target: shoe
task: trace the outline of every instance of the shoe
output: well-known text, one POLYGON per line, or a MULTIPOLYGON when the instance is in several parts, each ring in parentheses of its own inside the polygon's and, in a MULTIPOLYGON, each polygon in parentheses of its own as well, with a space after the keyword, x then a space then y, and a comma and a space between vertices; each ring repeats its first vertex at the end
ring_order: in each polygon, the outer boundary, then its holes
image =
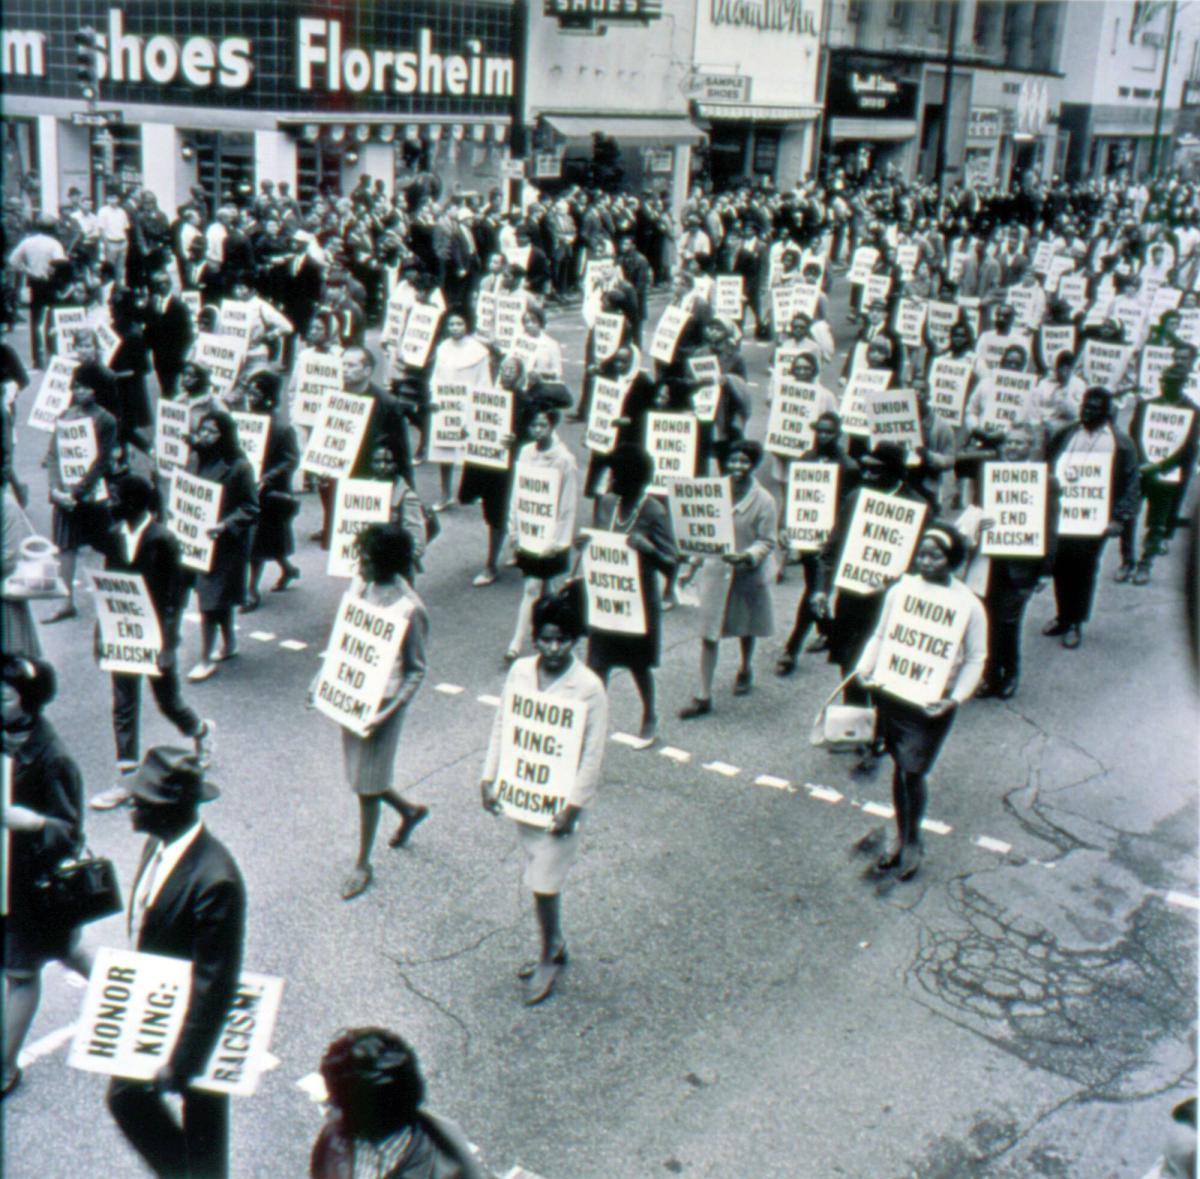
POLYGON ((998 683, 1003 681, 984 680, 979 686, 974 694, 974 699, 984 699, 996 697, 998 694, 998 683))
POLYGON ((1067 627, 1062 636, 1062 644, 1064 648, 1071 649, 1076 649, 1081 645, 1082 639, 1082 629, 1080 625, 1076 624, 1067 627))
POLYGON ((218 668, 216 662, 203 661, 198 663, 187 673, 186 678, 191 682, 202 682, 210 678, 217 673, 218 668))
POLYGON ((341 896, 344 901, 352 900, 366 891, 370 886, 373 880, 373 871, 369 866, 365 868, 357 868, 343 883, 341 890, 341 896))
POLYGON ((1019 687, 1019 676, 1012 676, 1005 678, 995 690, 995 697, 1001 700, 1009 700, 1015 696, 1019 687))
POLYGON ((1043 635, 1049 637, 1059 637, 1065 635, 1070 628, 1070 624, 1064 623, 1057 618, 1045 626, 1042 631, 1043 635))
POLYGON ((323 531, 318 531, 309 535, 309 540, 318 544, 325 548, 325 537, 323 531))
POLYGON ((819 635, 806 648, 807 653, 819 653, 827 651, 829 648, 828 638, 824 635, 819 635))
POLYGON ((5 1099, 19 1087, 23 1077, 23 1070, 19 1067, 14 1067, 13 1071, 6 1076, 0 1089, 0 1100, 5 1099))
POLYGON ((662 599, 661 608, 664 613, 669 612, 677 608, 679 604, 678 598, 673 594, 662 599))
POLYGON ((446 499, 437 502, 432 505, 432 510, 436 513, 440 513, 452 510, 456 505, 455 501, 451 499, 446 499))
POLYGON ((256 592, 249 592, 241 609, 242 614, 253 612, 261 607, 261 596, 256 592))
POLYGON ((900 880, 906 881, 911 879, 918 873, 923 855, 923 850, 920 844, 904 844, 900 854, 898 875, 900 880))
POLYGON ((240 650, 236 647, 221 650, 218 654, 213 657, 213 662, 218 663, 226 662, 238 658, 240 650))
POLYGON ((76 618, 78 615, 78 610, 73 606, 68 606, 62 608, 49 617, 43 620, 44 625, 50 625, 76 618))
POLYGON ((476 588, 480 588, 492 585, 497 579, 497 572, 490 570, 485 570, 474 577, 471 584, 476 588))
POLYGON ((789 654, 785 654, 778 659, 775 668, 775 673, 777 676, 784 677, 790 676, 794 671, 796 666, 796 656, 789 654))
MULTIPOLYGON (((533 977, 539 963, 534 961, 520 965, 517 972, 517 978, 527 980, 533 977)), ((551 958, 551 962, 561 967, 566 965, 569 959, 566 947, 564 943, 551 958)))
POLYGON ((414 810, 411 817, 405 816, 393 836, 389 839, 388 846, 392 848, 401 848, 405 846, 412 833, 418 825, 428 817, 429 811, 426 806, 417 806, 414 810))
POLYGON ((1118 583, 1124 583, 1130 581, 1135 572, 1135 564, 1127 562, 1122 563, 1114 577, 1114 581, 1118 583))
POLYGON ((215 757, 216 741, 216 722, 211 719, 204 719, 201 724, 201 728, 194 738, 195 754, 202 769, 210 768, 215 757))
POLYGON ((504 657, 506 664, 513 664, 520 656, 520 650, 515 647, 511 647, 506 650, 504 657))
POLYGON ((653 717, 644 721, 639 731, 639 740, 648 743, 647 748, 652 744, 656 742, 658 737, 658 721, 657 717, 653 717))
POLYGON ((1147 562, 1143 561, 1137 566, 1133 576, 1133 584, 1137 586, 1144 586, 1150 583, 1151 577, 1151 565, 1147 562))
POLYGON ((272 588, 272 592, 277 593, 284 592, 290 588, 291 584, 299 579, 301 575, 300 569, 296 567, 292 567, 285 570, 272 588))
POLYGON ((553 992, 557 978, 562 968, 558 963, 552 961, 548 963, 539 962, 528 982, 527 993, 524 1001, 526 1006, 538 1005, 550 996, 553 992))
POLYGON ((901 861, 901 855, 902 849, 900 845, 896 844, 886 853, 876 861, 875 868, 880 872, 889 872, 898 867, 901 861))
POLYGON ((712 710, 711 700, 694 697, 690 703, 679 711, 678 715, 680 719, 686 720, 708 715, 712 710))
POLYGON ((732 691, 735 696, 744 696, 751 693, 753 686, 753 677, 752 672, 748 669, 738 670, 734 683, 732 691))
POLYGON ((121 784, 117 784, 112 787, 93 796, 89 802, 90 809, 107 810, 115 809, 124 805, 130 801, 131 795, 127 787, 121 784))

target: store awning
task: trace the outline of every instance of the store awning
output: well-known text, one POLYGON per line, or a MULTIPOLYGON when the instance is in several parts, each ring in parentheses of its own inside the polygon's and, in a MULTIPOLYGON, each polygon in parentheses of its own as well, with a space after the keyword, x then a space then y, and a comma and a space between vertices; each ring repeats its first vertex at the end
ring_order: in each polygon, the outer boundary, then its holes
POLYGON ((667 117, 647 118, 544 114, 541 120, 568 144, 590 144, 593 133, 600 132, 616 140, 648 146, 668 147, 679 144, 695 145, 704 141, 706 134, 685 117, 667 117))
POLYGON ((916 120, 898 119, 880 119, 845 117, 834 117, 830 123, 830 135, 832 139, 875 141, 893 140, 897 141, 914 137, 917 132, 916 120))
POLYGON ((774 105, 696 102, 695 107, 698 116, 710 120, 734 120, 756 122, 790 122, 813 121, 821 112, 822 108, 818 106, 790 105, 774 105))

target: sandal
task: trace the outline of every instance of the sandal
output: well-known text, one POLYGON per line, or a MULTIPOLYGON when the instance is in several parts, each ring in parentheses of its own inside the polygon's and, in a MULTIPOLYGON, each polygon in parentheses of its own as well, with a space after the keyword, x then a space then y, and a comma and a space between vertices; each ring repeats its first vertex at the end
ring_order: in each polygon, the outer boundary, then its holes
MULTIPOLYGON (((527 980, 533 977, 539 964, 536 960, 521 964, 517 972, 517 977, 522 980, 527 980)), ((552 956, 551 962, 561 967, 567 964, 569 959, 566 947, 564 943, 552 956)))
POLYGON ((796 657, 794 656, 785 654, 778 659, 775 668, 776 675, 782 677, 790 676, 794 672, 796 665, 796 657))
POLYGON ((369 867, 364 868, 357 868, 354 873, 344 881, 341 890, 341 896, 344 901, 352 900, 366 891, 370 886, 373 880, 373 870, 369 867))
POLYGON ((492 585, 497 579, 497 572, 490 570, 485 570, 474 577, 472 581, 472 586, 476 588, 486 587, 492 585))
POLYGON ((406 816, 402 821, 396 831, 390 839, 388 844, 389 848, 401 848, 405 846, 412 833, 418 825, 428 817, 429 811, 426 806, 419 806, 414 809, 411 818, 406 816))

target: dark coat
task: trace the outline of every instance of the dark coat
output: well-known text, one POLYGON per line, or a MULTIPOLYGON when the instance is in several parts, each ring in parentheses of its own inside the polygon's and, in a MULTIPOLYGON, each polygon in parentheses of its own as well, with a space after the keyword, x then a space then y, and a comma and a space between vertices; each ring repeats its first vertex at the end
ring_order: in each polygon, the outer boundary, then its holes
POLYGON ((249 556, 253 530, 260 511, 257 489, 252 466, 243 455, 231 461, 218 459, 196 469, 197 476, 221 484, 223 491, 220 513, 220 522, 229 526, 216 541, 210 573, 199 575, 198 586, 201 610, 210 611, 241 605, 246 595, 249 556))
POLYGON ((161 313, 157 309, 157 298, 152 298, 148 310, 145 328, 145 341, 152 354, 154 368, 160 379, 160 383, 169 383, 171 378, 182 370, 188 352, 194 339, 194 332, 190 311, 177 295, 173 294, 167 297, 165 305, 161 313))
POLYGON ((114 526, 106 535, 103 550, 106 570, 114 573, 131 572, 141 575, 158 617, 165 651, 172 649, 179 644, 182 616, 189 586, 181 561, 181 551, 178 539, 162 524, 152 521, 143 533, 133 563, 127 561, 122 526, 114 526))
MULTIPOLYGON (((1139 491, 1140 487, 1137 448, 1129 435, 1110 422, 1106 428, 1111 429, 1115 444, 1110 503, 1110 521, 1124 523, 1136 515, 1140 506, 1139 491)), ((1083 425, 1077 422, 1063 428, 1050 438, 1047 448, 1047 459, 1052 473, 1060 457, 1083 425)))

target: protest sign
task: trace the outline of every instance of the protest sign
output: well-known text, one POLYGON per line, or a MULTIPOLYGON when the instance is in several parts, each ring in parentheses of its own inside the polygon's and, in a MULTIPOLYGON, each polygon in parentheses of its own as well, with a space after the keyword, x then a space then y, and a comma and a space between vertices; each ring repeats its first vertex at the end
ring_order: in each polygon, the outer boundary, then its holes
POLYGON ((919 246, 915 243, 905 243, 896 248, 896 261, 905 282, 911 281, 920 256, 919 246))
POLYGON ((398 355, 412 303, 408 301, 393 301, 388 303, 380 338, 380 346, 383 351, 394 357, 398 355))
POLYGON ((502 439, 512 434, 514 407, 513 393, 509 390, 477 387, 471 390, 467 406, 465 443, 463 458, 473 465, 502 470, 508 469, 511 462, 511 451, 502 439))
POLYGON ((970 359, 955 360, 947 356, 940 356, 935 359, 930 369, 929 378, 930 395, 932 407, 939 417, 956 427, 963 424, 968 389, 974 365, 970 359))
POLYGON ((484 343, 490 342, 494 339, 495 331, 496 305, 497 297, 496 292, 486 291, 481 291, 476 298, 475 336, 484 343))
POLYGON ((78 363, 66 357, 54 356, 49 359, 26 423, 32 428, 45 432, 52 432, 57 418, 72 404, 71 380, 78 363))
POLYGON ((817 552, 823 548, 832 530, 836 515, 840 468, 838 463, 810 462, 791 462, 788 467, 788 478, 783 538, 793 552, 817 552))
POLYGON ((935 584, 916 576, 908 575, 901 578, 893 595, 888 627, 879 650, 872 677, 889 694, 921 707, 943 699, 966 630, 968 614, 960 594, 951 588, 935 584))
POLYGON ((1086 342, 1081 356, 1080 371, 1087 385, 1100 385, 1112 392, 1116 393, 1133 349, 1125 345, 1103 343, 1093 338, 1086 342))
POLYGON ((721 376, 720 363, 716 356, 707 355, 692 358, 689 362, 689 368, 693 378, 700 386, 692 391, 691 400, 693 410, 700 421, 709 422, 714 420, 721 392, 721 376))
POLYGON ((1055 254, 1055 249, 1053 243, 1044 241, 1038 243, 1034 251, 1031 267, 1032 271, 1045 275, 1049 272, 1050 266, 1055 254))
POLYGON ((670 364, 674 358, 679 339, 687 323, 689 316, 684 308, 669 304, 664 310, 655 330, 650 350, 650 356, 664 364, 670 364))
POLYGON ((861 488, 840 554, 835 577, 835 587, 859 595, 868 594, 905 573, 911 560, 928 505, 861 488))
POLYGON ((654 476, 650 490, 655 494, 667 494, 674 478, 694 478, 696 471, 699 426, 696 417, 689 415, 651 412, 646 415, 646 449, 654 461, 654 476))
POLYGON ((737 322, 741 320, 744 300, 742 275, 719 275, 716 280, 715 289, 714 312, 718 317, 737 322))
POLYGON ((520 361, 523 372, 528 373, 532 372, 538 356, 539 348, 538 340, 522 332, 512 342, 506 355, 515 358, 520 361))
POLYGON ((879 251, 874 247, 860 246, 854 252, 848 277, 848 281, 852 284, 865 284, 871 275, 879 256, 879 251))
POLYGON ((514 293, 497 294, 494 327, 494 343, 507 349, 523 331, 522 321, 527 305, 527 296, 523 291, 514 293))
POLYGON ((982 515, 996 523, 981 536, 981 554, 993 557, 1040 557, 1045 554, 1046 536, 1045 530, 1048 475, 1046 464, 1037 462, 995 462, 983 463, 982 490, 982 515))
POLYGON ((810 320, 816 320, 818 311, 821 292, 820 288, 817 284, 805 283, 798 283, 791 287, 791 299, 790 318, 800 314, 807 315, 810 320))
MULTIPOLYGON (((1148 461, 1152 463, 1159 463, 1177 454, 1185 444, 1196 412, 1193 408, 1181 406, 1149 405, 1144 410, 1140 440, 1148 461)), ((1182 467, 1177 467, 1160 477, 1164 482, 1177 483, 1181 482, 1183 471, 1182 467)))
POLYGON ((358 736, 367 736, 368 727, 378 712, 396 659, 400 651, 412 611, 411 601, 402 599, 392 607, 376 606, 348 590, 342 596, 313 695, 315 709, 358 736))
POLYGON ((179 298, 190 313, 193 325, 197 322, 202 308, 202 293, 197 290, 184 290, 179 292, 179 298))
POLYGON ((1052 325, 1046 324, 1039 329, 1039 341, 1042 362, 1048 372, 1052 374, 1056 360, 1061 352, 1068 352, 1074 355, 1076 343, 1076 328, 1072 325, 1052 325))
MULTIPOLYGON (((809 250, 803 254, 799 268, 802 274, 811 275, 811 271, 815 267, 817 272, 813 281, 817 286, 824 281, 827 264, 826 254, 815 250, 809 250)), ((828 244, 825 248, 826 252, 830 248, 828 244)))
MULTIPOLYGON (((55 424, 56 450, 59 476, 67 490, 72 491, 81 483, 97 459, 98 445, 95 424, 89 417, 67 419, 60 417, 55 424)), ((93 501, 107 497, 102 477, 91 490, 87 498, 93 501)))
POLYGON ((587 546, 584 550, 582 570, 587 594, 587 621, 589 629, 597 629, 611 633, 642 635, 646 634, 646 622, 641 583, 638 555, 629 545, 628 535, 619 532, 589 529, 587 546))
POLYGON ((55 355, 68 358, 74 358, 74 333, 78 330, 86 330, 89 326, 87 309, 83 307, 54 307, 51 312, 51 330, 53 337, 55 355))
POLYGON ((218 320, 218 334, 233 337, 247 342, 251 341, 256 320, 260 318, 256 309, 250 302, 231 299, 223 299, 220 304, 218 320))
POLYGON ((1063 275, 1059 281, 1057 296, 1070 306, 1073 314, 1077 314, 1087 308, 1088 304, 1087 277, 1081 274, 1069 273, 1063 275))
POLYGON ((343 478, 336 481, 327 572, 332 577, 353 577, 358 569, 357 536, 371 523, 387 523, 390 519, 392 487, 388 482, 366 479, 343 478))
POLYGON ((887 301, 890 295, 892 282, 891 277, 885 274, 872 274, 867 278, 864 288, 863 307, 867 308, 875 301, 887 301))
POLYGON ((1179 313, 1179 327, 1178 334, 1183 340, 1200 347, 1200 307, 1196 308, 1180 308, 1179 313))
POLYGON ((870 420, 867 413, 866 404, 868 394, 887 389, 894 375, 891 370, 858 368, 851 377, 844 391, 841 405, 842 429, 844 434, 868 438, 870 434, 870 420))
POLYGON ((928 306, 927 319, 929 332, 943 341, 948 341, 950 331, 954 324, 958 322, 962 310, 957 303, 946 301, 929 301, 928 306))
POLYGON ((790 285, 775 286, 771 290, 772 318, 777 334, 782 335, 786 330, 791 321, 796 295, 796 286, 790 285))
POLYGON ((872 446, 881 441, 895 442, 915 450, 922 445, 923 435, 916 393, 913 389, 889 389, 866 392, 864 399, 872 446))
POLYGON ((193 350, 193 361, 199 366, 208 370, 210 377, 210 390, 218 398, 225 398, 236 383, 246 352, 246 341, 236 337, 204 332, 199 332, 193 350))
POLYGON ((517 690, 510 685, 506 686, 501 705, 501 746, 495 786, 503 814, 522 823, 542 828, 549 828, 555 815, 566 807, 575 787, 587 716, 587 703, 536 691, 517 690))
POLYGON ((1154 292, 1149 303, 1149 316, 1152 323, 1157 324, 1164 313, 1178 308, 1183 293, 1180 289, 1165 285, 1160 285, 1154 292))
POLYGON ((1055 293, 1058 289, 1062 277, 1075 269, 1075 259, 1068 255, 1058 254, 1053 257, 1047 270, 1042 284, 1048 295, 1055 293))
POLYGON ((355 465, 364 439, 375 402, 372 397, 343 391, 329 391, 324 396, 320 415, 310 436, 301 463, 301 469, 315 475, 339 478, 348 475, 355 465))
POLYGON ((1156 397, 1159 392, 1159 384, 1161 373, 1173 363, 1174 351, 1171 347, 1148 345, 1139 351, 1138 389, 1141 396, 1148 398, 1156 397))
POLYGON ((399 348, 399 356, 403 362, 415 368, 423 368, 427 363, 443 313, 441 308, 433 304, 417 303, 411 307, 399 348))
POLYGON ((516 466, 513 492, 514 543, 517 549, 540 557, 554 551, 557 515, 561 492, 562 474, 557 468, 533 464, 527 461, 519 461, 516 466))
MULTIPOLYGON (((190 1000, 193 966, 190 960, 103 946, 97 951, 67 1062, 70 1067, 86 1072, 148 1082, 169 1060, 182 1031, 190 1000)), ((246 972, 241 975, 221 1033, 203 1072, 190 1083, 195 1088, 238 1096, 253 1095, 262 1072, 269 1067, 269 1048, 282 996, 283 979, 246 972)))
POLYGON ((290 412, 291 424, 313 428, 321 415, 325 395, 330 392, 340 392, 343 387, 343 371, 341 357, 304 348, 300 353, 296 365, 290 412))
POLYGON ((219 483, 197 477, 181 469, 172 472, 168 517, 168 528, 181 542, 183 565, 207 574, 211 568, 215 543, 208 535, 208 531, 218 526, 223 489, 219 483))
POLYGON ((437 408, 430 414, 428 457, 431 462, 456 462, 460 456, 465 443, 466 418, 471 387, 465 382, 439 380, 433 384, 431 391, 431 401, 437 408))
POLYGON ((997 369, 990 374, 992 390, 982 422, 984 430, 1001 432, 1018 423, 1031 421, 1033 417, 1033 396, 1036 384, 1036 374, 997 369))
POLYGON ((98 644, 100 654, 99 667, 104 671, 153 676, 159 676, 158 660, 162 650, 162 636, 157 613, 147 591, 143 576, 137 573, 88 571, 100 632, 98 644))
POLYGON ((190 424, 190 415, 186 404, 159 399, 156 409, 156 416, 154 450, 156 466, 163 471, 184 466, 187 461, 189 446, 187 440, 190 424))
POLYGON ((583 281, 583 290, 585 299, 603 290, 612 279, 616 269, 616 262, 610 258, 589 259, 584 268, 583 281))
POLYGON ((1112 451, 1105 453, 1067 452, 1061 455, 1056 465, 1056 475, 1060 483, 1059 534, 1063 536, 1098 537, 1104 533, 1110 521, 1111 503, 1111 475, 1114 456, 1112 451))
POLYGON ((271 420, 270 415, 238 412, 230 412, 237 427, 239 443, 254 471, 256 481, 261 479, 268 445, 271 420))
POLYGON ((111 365, 112 359, 122 342, 122 337, 115 332, 109 323, 103 320, 98 320, 92 325, 96 336, 102 361, 107 366, 111 365))
POLYGON ((765 449, 785 459, 799 459, 812 444, 812 423, 819 414, 823 391, 815 384, 782 378, 771 402, 764 445, 765 449))
POLYGON ((924 344, 924 329, 928 308, 927 302, 911 299, 903 298, 898 301, 894 319, 895 330, 904 344, 913 348, 921 348, 924 344))
POLYGON ((1108 313, 1122 325, 1125 340, 1134 345, 1139 344, 1144 333, 1146 318, 1146 309, 1136 301, 1126 298, 1115 300, 1108 313))
POLYGON ((1022 284, 1009 287, 1007 293, 1007 301, 1014 310, 1018 325, 1029 330, 1036 330, 1040 324, 1045 305, 1043 292, 1039 286, 1026 286, 1022 284))
POLYGON ((619 313, 602 312, 596 316, 592 331, 593 358, 596 363, 603 363, 614 356, 620 345, 625 326, 624 317, 619 313))
POLYGON ((671 481, 669 489, 669 506, 676 543, 680 551, 703 556, 731 553, 735 551, 732 492, 729 478, 675 479, 671 481))
POLYGON ((614 422, 621 416, 626 388, 618 381, 598 377, 594 380, 592 397, 585 437, 585 446, 597 454, 610 455, 616 444, 619 429, 614 422))

